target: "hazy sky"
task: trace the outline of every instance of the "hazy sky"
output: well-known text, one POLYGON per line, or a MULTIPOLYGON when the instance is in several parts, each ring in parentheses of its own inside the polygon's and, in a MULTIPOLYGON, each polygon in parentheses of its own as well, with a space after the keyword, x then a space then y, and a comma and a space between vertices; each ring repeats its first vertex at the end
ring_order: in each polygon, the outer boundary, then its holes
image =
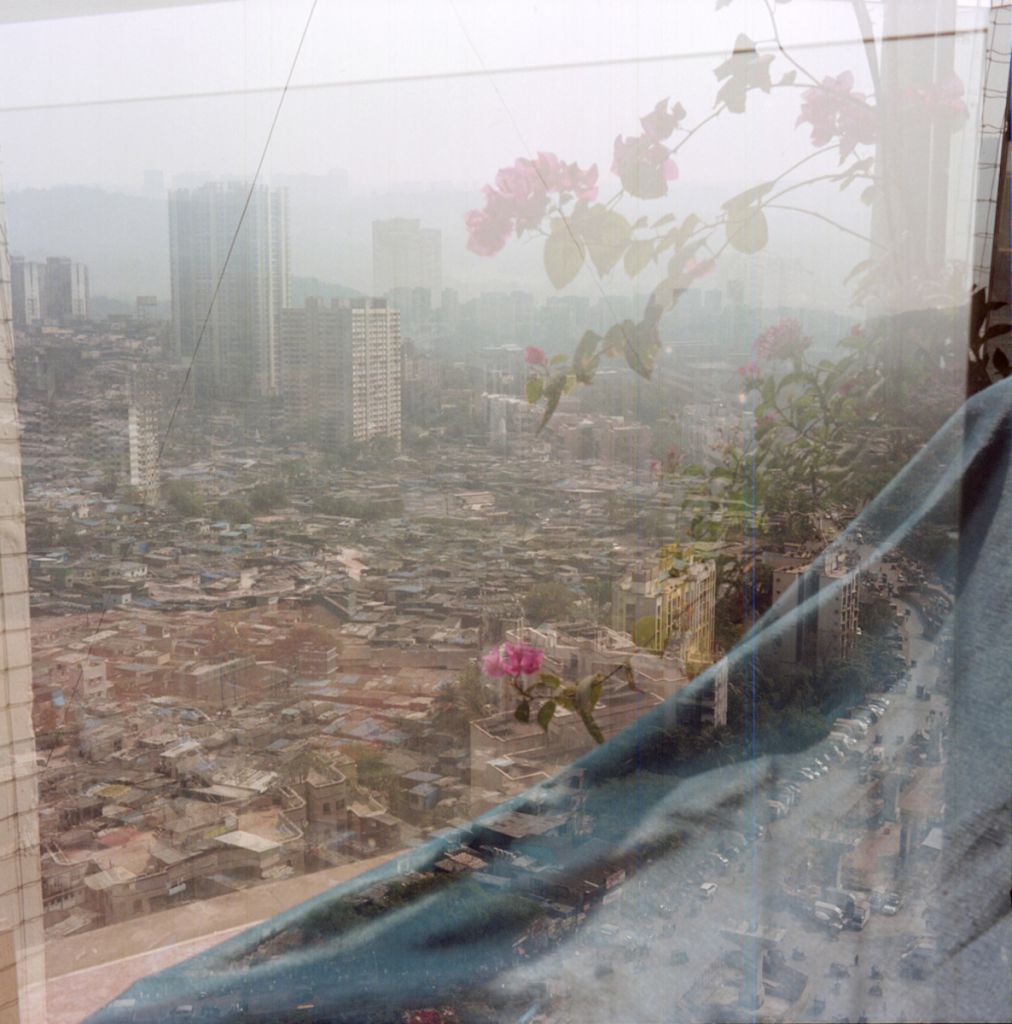
MULTIPOLYGON (((600 168, 610 196, 615 179, 607 175, 615 135, 638 133, 640 117, 665 95, 683 102, 690 126, 711 112, 719 83, 712 73, 744 31, 768 50, 773 36, 764 3, 735 0, 718 12, 710 0, 320 0, 293 81, 300 85, 473 72, 471 76, 366 84, 289 93, 264 168, 265 175, 348 169, 353 190, 382 192, 407 183, 452 184, 477 191, 502 166, 542 149, 600 168), (497 71, 592 61, 628 61, 618 65, 535 71, 497 71)), ((311 5, 307 0, 249 0, 151 11, 0 26, 0 58, 5 84, 0 111, 0 159, 7 189, 74 183, 137 188, 146 169, 161 169, 169 183, 176 174, 245 175, 255 169, 277 101, 277 93, 108 105, 88 101, 278 86, 285 80, 311 5), (85 105, 55 110, 15 110, 23 106, 84 101, 85 105)), ((699 132, 678 156, 680 177, 668 208, 682 217, 678 198, 714 186, 727 195, 774 175, 812 151, 807 128, 794 129, 802 90, 786 88, 767 96, 751 93, 747 117, 722 116, 699 132)), ((870 89, 867 65, 849 0, 796 0, 775 5, 781 36, 816 77, 852 70, 859 88, 870 89)), ((826 193, 819 199, 859 225, 867 219, 853 198, 826 193)), ((970 75, 974 45, 968 41, 959 49, 970 75)), ((791 67, 779 55, 773 65, 774 81, 791 67)), ((811 172, 835 169, 833 156, 811 172)), ((882 6, 869 5, 877 22, 882 6)), ((964 10, 961 25, 977 16, 964 10)), ((930 5, 906 3, 910 12, 930 5)))
MULTIPOLYGON (((345 165, 358 185, 410 181, 477 182, 527 148, 563 151, 584 162, 608 160, 614 134, 637 130, 637 118, 666 93, 680 98, 692 114, 709 112, 717 84, 710 71, 743 30, 759 41, 772 37, 763 5, 741 0, 716 13, 712 0, 615 1, 611 0, 453 0, 320 0, 294 79, 300 84, 658 56, 706 54, 663 63, 368 86, 289 94, 272 150, 269 170, 317 172, 345 165)), ((306 0, 251 0, 126 14, 0 26, 0 55, 6 84, 0 110, 0 144, 8 186, 66 183, 135 184, 144 168, 240 173, 255 166, 277 95, 35 112, 2 112, 21 105, 277 86, 286 76, 310 6, 306 0)), ((857 36, 850 4, 826 0, 796 3, 776 6, 784 37, 800 41, 853 39, 857 36)), ((865 66, 859 46, 813 49, 806 58, 819 75, 851 66, 861 79, 865 66)))

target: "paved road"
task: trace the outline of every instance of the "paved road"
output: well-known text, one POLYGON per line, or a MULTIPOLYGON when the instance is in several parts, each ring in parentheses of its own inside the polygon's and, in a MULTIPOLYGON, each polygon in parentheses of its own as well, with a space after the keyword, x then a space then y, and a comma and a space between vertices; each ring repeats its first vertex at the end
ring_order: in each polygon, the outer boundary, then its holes
MULTIPOLYGON (((808 993, 797 1020, 858 1020, 863 1014, 869 1021, 928 1020, 934 1016, 934 989, 930 983, 898 978, 897 963, 910 938, 929 933, 922 919, 924 900, 912 898, 894 918, 873 913, 865 929, 832 934, 814 921, 764 906, 763 895, 776 891, 782 882, 793 881, 812 831, 830 825, 859 798, 862 788, 855 768, 838 764, 826 775, 802 786, 802 798, 787 818, 774 822, 767 838, 743 853, 725 875, 708 874, 719 886, 711 902, 701 902, 693 878, 705 854, 689 852, 676 867, 669 862, 648 868, 626 883, 622 905, 608 908, 572 946, 573 958, 579 965, 569 982, 573 991, 561 1020, 601 1019, 601 982, 588 987, 586 997, 579 993, 581 975, 589 981, 594 967, 612 970, 607 985, 620 1020, 623 1009, 635 1004, 638 1021, 683 1019, 679 1001, 707 967, 731 948, 720 930, 753 923, 785 929, 781 950, 789 957, 796 946, 804 951, 805 959, 791 964, 809 974, 808 993), (618 928, 603 947, 590 941, 604 923, 618 928), (870 968, 877 963, 883 971, 880 996, 871 994, 870 968), (833 962, 847 964, 851 976, 839 979, 839 992, 829 969, 833 962), (825 1000, 825 1009, 816 1017, 813 1007, 817 997, 825 1000), (688 963, 673 962, 673 955, 686 954, 688 963), (636 950, 627 962, 627 951, 636 950)), ((945 700, 934 694, 930 702, 915 699, 916 685, 923 684, 934 690, 938 672, 934 644, 925 637, 917 611, 903 615, 908 603, 898 600, 901 628, 910 657, 916 659, 906 693, 890 693, 890 708, 869 735, 882 732, 887 756, 898 754, 909 737, 927 721, 930 711, 945 712, 945 700)), ((811 759, 801 754, 794 760, 799 767, 811 759)), ((785 758, 785 775, 795 767, 785 758)), ((743 775, 754 769, 742 766, 743 775)))

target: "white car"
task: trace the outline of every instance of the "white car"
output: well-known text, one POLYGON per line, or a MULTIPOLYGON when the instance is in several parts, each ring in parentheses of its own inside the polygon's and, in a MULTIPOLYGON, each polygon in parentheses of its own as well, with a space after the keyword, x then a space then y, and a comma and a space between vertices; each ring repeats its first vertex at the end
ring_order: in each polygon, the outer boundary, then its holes
POLYGON ((700 897, 703 899, 708 900, 712 899, 718 888, 717 884, 713 882, 705 882, 700 885, 699 890, 700 897))

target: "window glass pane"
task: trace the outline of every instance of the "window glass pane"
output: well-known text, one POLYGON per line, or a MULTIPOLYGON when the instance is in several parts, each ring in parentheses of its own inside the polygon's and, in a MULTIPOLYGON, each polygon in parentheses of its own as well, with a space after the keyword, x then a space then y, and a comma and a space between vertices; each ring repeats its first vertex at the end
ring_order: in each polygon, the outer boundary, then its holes
POLYGON ((58 4, 0 9, 4 178, 2 433, 0 812, 9 829, 0 860, 0 1007, 22 1022, 143 1019, 388 1020, 1000 1019, 1007 1010, 1007 841, 1009 567, 1002 425, 1008 402, 1008 7, 948 0, 516 4, 276 2, 58 4))

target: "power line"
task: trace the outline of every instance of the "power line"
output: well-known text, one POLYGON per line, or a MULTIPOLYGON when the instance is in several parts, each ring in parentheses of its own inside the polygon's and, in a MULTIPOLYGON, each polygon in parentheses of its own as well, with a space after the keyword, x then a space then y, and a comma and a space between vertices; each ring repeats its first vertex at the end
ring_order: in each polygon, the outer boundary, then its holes
POLYGON ((259 180, 266 157, 304 44, 319 0, 313 0, 280 96, 254 173, 210 300, 207 311, 190 357, 186 372, 161 441, 155 463, 156 470, 161 464, 163 453, 185 392, 191 378, 196 359, 200 350, 227 269, 259 180))
MULTIPOLYGON (((382 76, 291 85, 290 80, 282 86, 275 85, 234 89, 209 90, 185 93, 167 93, 15 105, 0 108, 0 114, 5 114, 189 100, 200 100, 281 93, 318 91, 395 84, 409 84, 511 75, 535 74, 574 70, 588 70, 699 59, 727 58, 727 48, 719 50, 699 51, 642 56, 473 69, 394 76, 382 76)), ((982 27, 936 32, 901 34, 880 37, 875 41, 879 43, 909 42, 947 37, 967 37, 986 33, 986 29, 982 27)), ((840 40, 791 43, 792 50, 810 50, 865 45, 866 39, 854 37, 840 40)), ((776 49, 766 42, 756 42, 757 51, 766 46, 776 49)))

